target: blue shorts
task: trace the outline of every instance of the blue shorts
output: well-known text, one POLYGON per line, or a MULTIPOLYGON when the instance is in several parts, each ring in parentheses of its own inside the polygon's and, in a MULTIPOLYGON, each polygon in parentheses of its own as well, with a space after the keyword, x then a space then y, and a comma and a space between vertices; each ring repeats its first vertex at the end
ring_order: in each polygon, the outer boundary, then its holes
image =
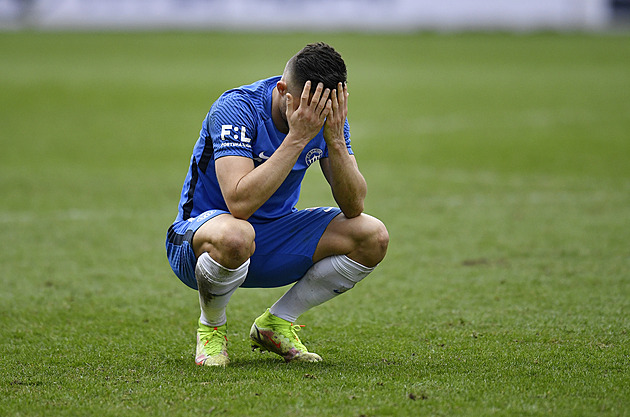
MULTIPOLYGON (((255 239, 256 249, 251 258, 247 278, 241 287, 258 288, 268 288, 284 286, 299 280, 313 264, 312 258, 321 237, 331 220, 342 212, 339 208, 320 207, 297 211, 275 220, 262 223, 251 223, 255 230, 256 235, 255 239)), ((193 235, 199 227, 212 218, 229 212, 218 210, 210 210, 195 218, 174 223, 168 230, 166 242, 167 256, 172 269, 182 282, 191 288, 197 289, 195 274, 196 257, 192 248, 193 235)))

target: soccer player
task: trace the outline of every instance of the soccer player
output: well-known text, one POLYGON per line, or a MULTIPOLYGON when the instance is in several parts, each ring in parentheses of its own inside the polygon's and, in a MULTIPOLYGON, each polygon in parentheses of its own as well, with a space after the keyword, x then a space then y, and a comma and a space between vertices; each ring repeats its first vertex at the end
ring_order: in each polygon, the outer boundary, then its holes
POLYGON ((233 293, 240 287, 273 288, 295 283, 281 298, 254 321, 250 333, 252 347, 277 353, 287 361, 320 362, 321 356, 307 350, 297 335, 298 326, 293 324, 302 313, 347 291, 368 275, 385 256, 389 240, 388 231, 380 220, 363 213, 366 183, 358 168, 350 143, 346 65, 339 53, 325 42, 306 46, 288 61, 282 75, 266 79, 225 92, 216 100, 203 122, 199 138, 194 147, 189 169, 182 190, 177 218, 168 230, 166 244, 168 259, 173 270, 183 283, 198 291, 201 310, 197 333, 196 361, 197 365, 222 366, 228 365, 226 307, 233 293), (338 207, 323 207, 300 210, 295 208, 306 169, 318 160, 338 207))

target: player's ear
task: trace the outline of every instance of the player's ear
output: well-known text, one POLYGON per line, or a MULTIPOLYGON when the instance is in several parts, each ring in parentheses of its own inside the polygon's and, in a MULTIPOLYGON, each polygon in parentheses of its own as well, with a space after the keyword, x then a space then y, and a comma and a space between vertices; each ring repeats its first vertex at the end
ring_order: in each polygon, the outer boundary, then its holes
POLYGON ((279 93, 283 96, 288 92, 288 86, 286 82, 281 79, 281 80, 277 82, 277 86, 276 86, 279 93))

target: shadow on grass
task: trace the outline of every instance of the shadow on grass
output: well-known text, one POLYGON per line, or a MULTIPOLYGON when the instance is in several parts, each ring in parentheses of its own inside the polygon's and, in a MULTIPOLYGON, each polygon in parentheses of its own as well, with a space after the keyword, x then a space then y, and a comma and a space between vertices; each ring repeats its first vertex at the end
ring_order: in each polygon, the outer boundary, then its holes
MULTIPOLYGON (((250 372, 267 371, 280 371, 284 370, 291 371, 309 372, 316 371, 329 371, 339 367, 338 363, 324 360, 320 362, 311 363, 309 362, 294 362, 286 363, 281 357, 270 354, 256 354, 260 357, 241 357, 231 358, 228 366, 224 368, 226 371, 230 370, 241 371, 245 370, 250 372)), ((189 371, 195 369, 207 369, 222 370, 222 368, 208 367, 200 367, 195 364, 192 356, 188 357, 167 358, 164 362, 171 371, 189 371)))

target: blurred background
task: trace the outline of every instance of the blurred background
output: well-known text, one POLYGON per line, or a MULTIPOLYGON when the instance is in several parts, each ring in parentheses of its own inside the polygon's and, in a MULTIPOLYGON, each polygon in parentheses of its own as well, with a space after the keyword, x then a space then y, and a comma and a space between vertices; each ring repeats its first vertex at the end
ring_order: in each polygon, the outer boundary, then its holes
POLYGON ((630 0, 533 0, 523 1, 489 0, 270 0, 6 0, 0 0, 0 28, 151 28, 257 30, 383 30, 387 31, 480 29, 513 30, 573 30, 578 29, 599 30, 628 25, 630 21, 630 0))

